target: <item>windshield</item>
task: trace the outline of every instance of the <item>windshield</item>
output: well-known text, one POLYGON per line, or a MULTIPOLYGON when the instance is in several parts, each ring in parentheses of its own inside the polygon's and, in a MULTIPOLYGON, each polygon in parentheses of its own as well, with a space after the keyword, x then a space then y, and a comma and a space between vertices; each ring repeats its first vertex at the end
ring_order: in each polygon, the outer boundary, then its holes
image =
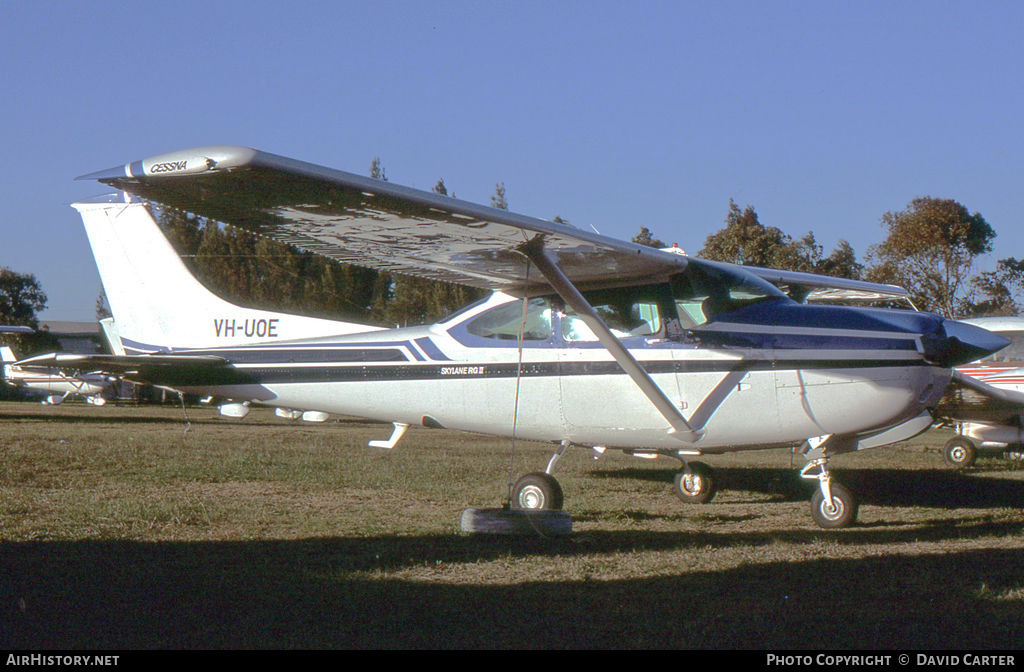
POLYGON ((786 295, 773 285, 751 274, 720 266, 703 263, 699 264, 691 262, 683 272, 672 277, 671 285, 681 324, 685 328, 701 325, 717 316, 766 300, 787 299, 786 295))

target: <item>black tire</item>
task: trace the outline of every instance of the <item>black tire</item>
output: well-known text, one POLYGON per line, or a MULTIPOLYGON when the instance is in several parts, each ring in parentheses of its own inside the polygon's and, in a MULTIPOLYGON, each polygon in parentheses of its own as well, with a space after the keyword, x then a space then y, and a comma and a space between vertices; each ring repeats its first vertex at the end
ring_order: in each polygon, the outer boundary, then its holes
POLYGON ((674 493, 682 502, 702 504, 710 502, 717 492, 717 488, 713 470, 706 464, 699 462, 689 462, 689 473, 682 471, 678 472, 674 479, 674 493))
POLYGON ((522 476, 513 486, 511 505, 512 509, 533 511, 544 510, 561 510, 564 502, 564 496, 560 485, 554 477, 544 472, 535 472, 522 476))
POLYGON ((970 467, 976 462, 977 456, 977 450, 973 443, 968 439, 961 436, 950 439, 945 445, 943 451, 943 456, 946 463, 957 470, 965 469, 970 467))
POLYGON ((463 511, 460 521, 460 528, 463 533, 482 534, 517 535, 551 537, 569 535, 572 531, 572 521, 570 515, 565 511, 498 509, 483 509, 471 508, 463 511))
POLYGON ((830 489, 833 505, 832 509, 826 506, 825 498, 820 489, 816 490, 811 501, 811 515, 815 523, 822 528, 831 529, 845 528, 853 524, 857 516, 859 504, 850 491, 837 482, 830 482, 830 489))

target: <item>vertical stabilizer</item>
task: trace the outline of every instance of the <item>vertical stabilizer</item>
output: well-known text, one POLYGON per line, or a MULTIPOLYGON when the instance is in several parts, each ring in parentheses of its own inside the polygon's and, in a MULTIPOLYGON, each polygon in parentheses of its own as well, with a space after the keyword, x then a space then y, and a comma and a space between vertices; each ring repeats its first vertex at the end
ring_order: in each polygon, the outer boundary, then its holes
POLYGON ((146 203, 89 202, 73 204, 82 217, 116 327, 117 338, 123 353, 132 354, 180 349, 274 343, 283 341, 374 331, 375 327, 240 307, 216 296, 194 278, 160 230, 146 203))
POLYGON ((9 346, 0 346, 0 361, 3 365, 0 371, 4 379, 8 379, 12 378, 13 368, 12 363, 18 360, 9 346))

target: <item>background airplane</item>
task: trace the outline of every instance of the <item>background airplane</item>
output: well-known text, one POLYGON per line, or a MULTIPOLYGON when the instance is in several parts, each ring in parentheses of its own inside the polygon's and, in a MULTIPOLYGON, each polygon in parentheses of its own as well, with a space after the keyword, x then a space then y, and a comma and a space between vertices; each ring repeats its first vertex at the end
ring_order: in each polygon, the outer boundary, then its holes
POLYGON ((106 395, 117 378, 100 372, 93 372, 69 374, 57 368, 37 366, 23 366, 16 364, 17 358, 9 346, 0 346, 0 359, 3 363, 4 382, 31 392, 37 392, 46 395, 42 403, 48 405, 60 404, 71 396, 83 396, 88 403, 101 406, 107 403, 106 395))
POLYGON ((941 414, 954 422, 958 435, 947 442, 943 450, 944 460, 958 470, 972 466, 980 453, 1005 453, 1018 459, 1024 454, 1024 318, 1018 317, 967 318, 964 322, 989 330, 1007 339, 1010 343, 1007 347, 980 359, 956 368, 952 388, 940 407, 941 414))
POLYGON ((707 501, 714 493, 714 473, 694 456, 801 443, 806 463, 801 475, 818 483, 810 508, 815 522, 828 528, 848 525, 856 518, 857 499, 833 479, 826 463, 833 455, 901 440, 926 430, 955 366, 1004 347, 1006 341, 983 330, 922 313, 797 304, 769 282, 873 291, 879 285, 760 269, 742 269, 639 246, 566 226, 239 147, 210 147, 169 154, 86 175, 141 198, 249 229, 349 263, 496 290, 493 296, 433 325, 302 339, 257 311, 247 315, 202 293, 159 233, 145 202, 78 203, 126 352, 118 365, 183 389, 296 408, 394 421, 393 446, 406 426, 418 424, 547 441, 558 446, 544 471, 525 475, 510 490, 511 504, 523 508, 561 508, 563 494, 551 473, 562 452, 572 445, 680 460, 674 491, 684 501, 707 501), (172 302, 150 309, 162 285, 174 286, 172 302))

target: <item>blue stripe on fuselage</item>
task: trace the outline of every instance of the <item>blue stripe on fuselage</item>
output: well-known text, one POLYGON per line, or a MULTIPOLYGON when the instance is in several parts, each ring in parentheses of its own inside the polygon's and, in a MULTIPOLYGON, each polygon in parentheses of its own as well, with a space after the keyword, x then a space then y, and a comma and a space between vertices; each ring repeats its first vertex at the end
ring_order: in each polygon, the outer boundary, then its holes
POLYGON ((418 345, 429 358, 433 360, 450 361, 450 358, 445 355, 433 342, 430 338, 425 337, 423 338, 415 339, 414 343, 418 345))

